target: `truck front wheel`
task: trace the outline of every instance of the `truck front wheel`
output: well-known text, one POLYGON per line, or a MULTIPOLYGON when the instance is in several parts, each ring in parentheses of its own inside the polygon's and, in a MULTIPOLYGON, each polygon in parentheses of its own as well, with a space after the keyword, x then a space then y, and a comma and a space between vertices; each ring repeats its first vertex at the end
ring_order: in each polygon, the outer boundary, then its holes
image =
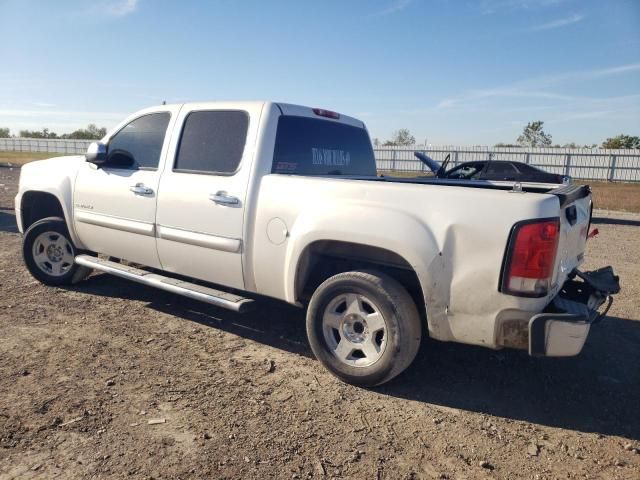
POLYGON ((76 250, 70 238, 64 219, 57 217, 49 217, 40 220, 31 225, 24 234, 23 243, 23 256, 25 264, 31 275, 44 284, 54 286, 71 284, 86 276, 89 270, 74 263, 76 250))
POLYGON ((313 295, 307 311, 306 322, 307 333, 311 348, 318 360, 333 374, 345 382, 361 386, 375 386, 389 381, 408 367, 415 358, 421 342, 421 327, 419 314, 413 301, 407 291, 394 279, 381 273, 365 271, 355 271, 338 274, 328 279, 317 288, 313 295))

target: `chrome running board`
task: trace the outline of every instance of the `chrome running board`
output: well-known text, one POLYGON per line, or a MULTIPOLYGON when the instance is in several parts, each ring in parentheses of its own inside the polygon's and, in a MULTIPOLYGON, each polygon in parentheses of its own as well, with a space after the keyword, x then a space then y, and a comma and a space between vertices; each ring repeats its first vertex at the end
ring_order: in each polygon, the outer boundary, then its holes
POLYGON ((129 280, 140 283, 203 302, 222 308, 242 313, 246 311, 252 304, 253 300, 229 293, 185 281, 179 280, 118 263, 88 255, 80 255, 74 258, 76 264, 101 271, 129 280))

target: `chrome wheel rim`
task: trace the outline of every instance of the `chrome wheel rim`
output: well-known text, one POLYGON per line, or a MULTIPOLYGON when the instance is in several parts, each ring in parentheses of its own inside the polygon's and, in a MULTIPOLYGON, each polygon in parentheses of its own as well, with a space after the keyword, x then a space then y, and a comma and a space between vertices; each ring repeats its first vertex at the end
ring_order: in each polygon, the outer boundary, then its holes
POLYGON ((387 342, 387 327, 385 319, 377 305, 364 295, 352 293, 348 293, 337 296, 327 306, 323 314, 322 323, 324 338, 333 355, 346 365, 358 367, 367 367, 372 365, 380 359, 384 353, 387 342))
POLYGON ((73 248, 71 244, 64 235, 54 231, 48 231, 40 234, 34 241, 32 251, 34 261, 37 267, 46 274, 57 277, 63 276, 72 268, 74 261, 74 255, 73 248))

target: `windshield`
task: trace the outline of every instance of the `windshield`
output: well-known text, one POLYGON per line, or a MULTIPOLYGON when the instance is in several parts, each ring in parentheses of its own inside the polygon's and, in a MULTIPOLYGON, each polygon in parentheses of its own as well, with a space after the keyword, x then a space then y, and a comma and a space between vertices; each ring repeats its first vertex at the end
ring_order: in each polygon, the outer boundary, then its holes
POLYGON ((447 178, 456 179, 477 179, 484 166, 484 163, 467 163, 454 168, 448 171, 446 175, 447 178))

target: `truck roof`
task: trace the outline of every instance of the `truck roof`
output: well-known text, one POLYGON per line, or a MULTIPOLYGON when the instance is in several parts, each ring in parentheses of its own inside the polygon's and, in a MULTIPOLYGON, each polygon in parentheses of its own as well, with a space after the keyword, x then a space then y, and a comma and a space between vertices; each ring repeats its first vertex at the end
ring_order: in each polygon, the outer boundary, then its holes
POLYGON ((168 104, 167 106, 183 106, 200 109, 207 108, 218 109, 222 108, 229 109, 245 109, 249 110, 269 104, 274 105, 280 110, 283 115, 300 116, 314 118, 321 118, 327 120, 346 124, 360 128, 366 128, 364 122, 353 117, 327 109, 323 107, 310 107, 301 105, 264 100, 262 101, 214 101, 192 102, 168 104), (332 116, 325 115, 323 112, 330 114, 337 114, 332 116))

